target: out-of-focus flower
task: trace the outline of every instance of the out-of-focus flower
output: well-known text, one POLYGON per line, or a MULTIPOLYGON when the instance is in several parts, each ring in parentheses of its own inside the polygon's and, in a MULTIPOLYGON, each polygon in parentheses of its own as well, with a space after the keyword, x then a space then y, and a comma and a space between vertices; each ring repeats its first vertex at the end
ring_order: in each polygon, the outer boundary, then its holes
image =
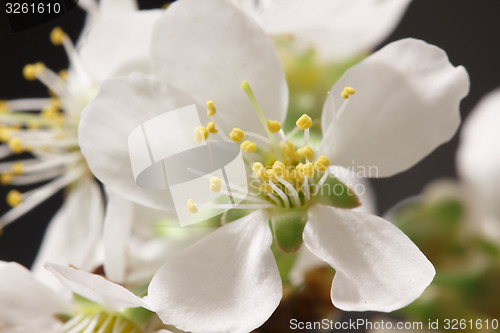
POLYGON ((500 241, 500 133, 498 129, 500 125, 500 90, 495 90, 482 99, 472 112, 463 127, 457 158, 457 168, 461 178, 478 214, 476 227, 481 228, 485 236, 500 241))
POLYGON ((324 59, 330 62, 358 56, 361 54, 370 52, 389 35, 399 22, 411 0, 357 0, 353 1, 343 0, 267 0, 261 1, 233 0, 236 4, 256 20, 269 35, 291 40, 296 48, 303 49, 313 49, 324 59))
MULTIPOLYGON (((3 158, 27 152, 32 156, 0 163, 1 185, 19 187, 47 183, 24 192, 13 189, 7 194, 7 202, 13 208, 0 217, 0 229, 4 227, 36 206, 61 189, 68 188, 68 197, 79 197, 71 200, 84 204, 89 202, 96 208, 101 206, 101 194, 88 169, 77 142, 77 128, 81 110, 95 94, 101 82, 106 78, 129 73, 131 69, 148 71, 149 37, 154 21, 161 11, 135 11, 135 1, 121 1, 103 0, 99 7, 95 1, 81 1, 81 6, 89 10, 89 16, 81 38, 76 47, 61 28, 55 28, 49 36, 54 45, 63 45, 70 62, 69 70, 57 74, 40 62, 26 65, 22 72, 27 80, 38 80, 48 87, 54 98, 27 98, 0 102, 0 108, 3 112, 0 116, 0 140, 5 143, 0 149, 0 156, 3 158)), ((76 224, 85 223, 92 219, 101 219, 95 209, 81 210, 63 209, 57 217, 76 224)))
POLYGON ((128 290, 100 276, 68 267, 56 265, 47 265, 48 269, 57 277, 67 290, 71 291, 78 295, 64 294, 58 294, 38 281, 27 269, 16 263, 0 262, 0 322, 6 332, 98 332, 169 332, 158 328, 149 328, 149 319, 154 316, 145 300, 135 295, 128 290))
MULTIPOLYGON (((434 269, 414 244, 392 224, 378 217, 340 208, 355 208, 359 203, 355 194, 346 195, 347 187, 330 174, 330 163, 347 168, 361 167, 369 177, 370 165, 377 169, 371 176, 390 176, 410 167, 454 134, 460 122, 458 108, 460 100, 468 91, 469 82, 465 69, 451 65, 443 51, 422 41, 409 39, 392 43, 349 70, 333 88, 325 105, 321 124, 324 136, 320 146, 309 147, 308 131, 312 121, 306 114, 297 121, 298 130, 305 130, 298 150, 278 126, 285 116, 288 93, 285 78, 272 44, 259 26, 225 1, 204 2, 185 0, 172 4, 154 28, 152 55, 155 73, 164 80, 137 74, 107 81, 98 95, 83 112, 79 130, 79 142, 93 172, 110 189, 129 199, 158 208, 173 207, 165 191, 143 189, 136 185, 130 165, 127 145, 129 133, 143 122, 169 110, 213 100, 217 106, 217 114, 211 116, 220 137, 237 141, 242 137, 260 141, 256 151, 243 142, 242 149, 260 186, 238 208, 257 210, 242 218, 227 224, 191 247, 163 266, 154 277, 149 289, 149 300, 163 321, 194 332, 240 332, 250 330, 262 324, 276 308, 281 297, 281 281, 270 247, 274 237, 278 246, 293 253, 304 242, 309 250, 336 269, 332 290, 332 302, 341 309, 391 311, 406 305, 419 296, 434 276, 434 269), (310 189, 315 186, 322 190, 326 185, 343 187, 343 194, 313 193, 310 189), (281 147, 271 131, 279 133, 281 147), (273 226, 273 234, 268 226, 269 219, 273 226), (114 126, 119 118, 121 126, 114 126)), ((186 135, 174 137, 166 144, 193 139, 193 129, 186 129, 186 135)), ((196 202, 188 200, 189 211, 223 208, 216 206, 196 206, 196 202)))

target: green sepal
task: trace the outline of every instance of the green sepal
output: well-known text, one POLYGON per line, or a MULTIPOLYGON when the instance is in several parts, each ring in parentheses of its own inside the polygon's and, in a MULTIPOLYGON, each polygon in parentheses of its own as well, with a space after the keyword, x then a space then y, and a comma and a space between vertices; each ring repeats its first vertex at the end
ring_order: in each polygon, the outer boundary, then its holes
MULTIPOLYGON (((337 178, 328 175, 327 179, 320 189, 316 188, 316 189, 311 188, 311 202, 326 205, 333 206, 339 208, 351 209, 360 206, 361 204, 358 197, 355 192, 337 178)), ((315 180, 315 184, 319 182, 320 178, 318 175, 315 180)))
POLYGON ((136 307, 132 308, 127 308, 122 311, 121 314, 125 318, 133 323, 137 326, 142 326, 147 322, 148 322, 154 313, 151 311, 147 309, 140 307, 136 307))
POLYGON ((294 253, 298 251, 303 243, 302 234, 306 223, 308 219, 307 209, 301 208, 275 208, 269 211, 271 216, 270 220, 275 242, 280 250, 286 253, 294 253))

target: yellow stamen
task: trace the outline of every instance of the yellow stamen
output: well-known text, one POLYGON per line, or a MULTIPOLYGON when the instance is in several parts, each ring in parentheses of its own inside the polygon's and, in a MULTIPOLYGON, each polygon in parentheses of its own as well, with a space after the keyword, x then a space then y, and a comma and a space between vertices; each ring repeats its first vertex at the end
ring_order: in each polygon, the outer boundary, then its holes
POLYGON ((59 77, 63 80, 66 81, 68 80, 68 71, 67 69, 63 69, 58 72, 59 77))
POLYGON ((275 161, 272 167, 275 175, 279 177, 281 177, 284 175, 286 168, 285 164, 283 162, 279 161, 275 161))
POLYGON ((8 102, 4 100, 0 100, 0 113, 4 114, 10 112, 10 107, 8 102))
POLYGON ((14 153, 19 154, 23 152, 22 142, 20 138, 16 137, 12 138, 11 137, 8 141, 8 145, 9 147, 14 153))
POLYGON ((341 97, 345 99, 349 98, 349 96, 355 94, 355 89, 351 87, 345 87, 341 94, 341 97))
POLYGON ((303 130, 310 128, 312 124, 312 119, 306 114, 304 114, 297 120, 296 125, 297 127, 303 130))
POLYGON ((257 147, 255 143, 251 141, 247 140, 242 143, 241 142, 240 148, 243 152, 248 153, 252 153, 256 151, 257 149, 257 147))
POLYGON ((307 160, 308 161, 312 161, 314 154, 314 152, 312 148, 308 145, 307 145, 303 147, 303 153, 307 160))
POLYGON ((281 126, 280 122, 271 120, 267 120, 267 122, 268 128, 270 132, 275 133, 279 132, 281 128, 281 126))
POLYGON ((194 214, 194 213, 198 212, 198 209, 196 205, 193 200, 194 199, 189 199, 187 202, 187 209, 189 212, 194 214))
POLYGON ((220 179, 217 177, 211 177, 209 181, 210 183, 209 189, 213 192, 220 192, 221 188, 221 179, 220 179))
POLYGON ((292 155, 294 152, 295 147, 291 141, 288 141, 280 143, 280 146, 283 151, 285 154, 286 155, 292 155))
POLYGON ((209 100, 206 102, 207 110, 207 114, 208 116, 212 116, 216 114, 216 108, 213 100, 209 100))
POLYGON ((206 140, 207 140, 209 134, 209 130, 205 127, 201 126, 199 126, 195 128, 194 133, 194 139, 196 143, 201 143, 206 140))
POLYGON ((214 121, 213 123, 212 121, 207 124, 207 128, 210 133, 216 134, 218 131, 215 127, 214 121))
POLYGON ((10 183, 12 179, 12 174, 8 173, 4 173, 0 175, 0 181, 1 185, 5 185, 3 186, 10 184, 10 183))
POLYGON ((321 172, 325 172, 330 163, 329 159, 326 156, 322 155, 318 157, 314 164, 314 167, 316 171, 321 172))
POLYGON ((0 127, 0 142, 5 143, 7 143, 9 140, 10 139, 11 129, 7 127, 0 127))
POLYGON ((8 205, 12 207, 15 207, 22 203, 23 199, 23 197, 21 193, 16 190, 11 190, 7 195, 6 200, 8 205))
POLYGON ((16 176, 21 175, 24 173, 24 164, 21 162, 14 162, 11 167, 12 174, 16 176))
POLYGON ((268 184, 268 183, 265 183, 261 184, 259 188, 261 192, 269 193, 271 194, 273 193, 273 189, 272 189, 271 185, 268 184))
POLYGON ((32 81, 37 79, 37 75, 44 71, 45 67, 45 65, 41 62, 37 62, 39 63, 31 64, 27 64, 23 69, 23 74, 26 80, 32 81))
POLYGON ((243 131, 241 129, 237 128, 233 128, 229 136, 230 136, 231 140, 235 141, 236 142, 240 142, 244 139, 245 135, 243 131))
POLYGON ((61 107, 61 103, 60 99, 56 97, 52 97, 50 100, 50 106, 55 108, 60 109, 61 107))
POLYGON ((310 162, 304 165, 302 169, 303 175, 308 178, 312 178, 314 175, 314 167, 312 163, 310 162))
POLYGON ((66 36, 65 32, 59 27, 55 27, 51 32, 50 35, 50 39, 53 45, 58 46, 60 46, 63 42, 63 41, 66 36))

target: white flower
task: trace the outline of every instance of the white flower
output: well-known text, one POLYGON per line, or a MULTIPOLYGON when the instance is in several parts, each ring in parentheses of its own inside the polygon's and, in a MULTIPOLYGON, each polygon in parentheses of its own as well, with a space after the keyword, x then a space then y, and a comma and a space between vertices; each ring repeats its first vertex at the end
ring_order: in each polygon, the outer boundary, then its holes
POLYGON ((337 61, 356 56, 371 51, 388 36, 399 22, 411 0, 280 0, 266 0, 260 1, 232 0, 246 12, 257 20, 262 27, 271 36, 290 36, 299 48, 313 48, 322 58, 332 61, 337 61))
MULTIPOLYGON (((391 311, 407 305, 419 296, 435 275, 434 268, 413 243, 392 224, 376 216, 336 207, 352 208, 359 204, 355 196, 315 195, 307 190, 278 179, 275 174, 263 179, 273 188, 270 195, 252 192, 239 208, 260 207, 249 215, 223 226, 167 263, 158 271, 149 287, 149 300, 163 321, 193 332, 245 332, 260 326, 272 313, 281 299, 281 281, 270 246, 274 238, 267 221, 272 220, 275 239, 281 247, 283 232, 293 229, 290 250, 296 249, 303 241, 310 251, 337 270, 332 286, 332 302, 341 309, 391 311)), ((286 113, 288 92, 284 74, 270 40, 255 22, 224 1, 181 0, 171 5, 155 27, 152 46, 153 69, 160 79, 137 73, 105 82, 98 96, 84 110, 79 129, 79 142, 91 170, 110 189, 131 200, 158 208, 172 208, 172 202, 165 191, 142 189, 135 184, 128 154, 128 135, 137 126, 157 115, 188 105, 213 100, 218 108, 213 119, 221 137, 228 137, 233 128, 242 128, 247 136, 259 141, 258 152, 243 147, 248 160, 271 166, 269 161, 280 159, 297 172, 292 179, 303 177, 304 173, 298 169, 297 150, 286 143, 282 149, 276 147, 274 134, 261 138, 268 130, 264 119, 282 121, 286 113), (246 79, 253 86, 254 98, 247 83, 240 85, 246 79)), ((460 122, 458 105, 470 85, 464 68, 451 66, 443 50, 418 40, 406 39, 388 45, 348 71, 332 89, 324 107, 321 124, 324 136, 319 150, 314 149, 317 168, 309 182, 319 187, 331 181, 329 163, 346 168, 375 166, 380 177, 390 176, 410 167, 453 136, 460 122)), ((192 131, 162 144, 174 144, 180 140, 194 140, 192 131)), ((287 139, 285 132, 279 132, 284 144, 287 139)), ((307 118, 298 127, 306 128, 307 118)), ((255 179, 262 179, 255 168, 255 179)))
MULTIPOLYGON (((126 330, 130 332, 143 332, 142 328, 125 314, 125 309, 142 307, 146 309, 151 308, 142 298, 138 297, 128 290, 102 277, 72 268, 56 265, 47 265, 47 267, 67 289, 93 302, 92 303, 80 301, 67 294, 58 294, 41 283, 24 267, 14 262, 0 262, 0 306, 2 310, 0 314, 0 324, 6 327, 1 331, 12 332, 93 332, 98 329, 108 332, 122 332, 126 330)), ((144 330, 150 332, 154 330, 144 330)))
MULTIPOLYGON (((62 45, 67 53, 70 63, 69 71, 58 75, 41 63, 27 65, 24 69, 24 76, 29 80, 39 80, 55 94, 55 98, 27 98, 0 102, 0 108, 5 112, 0 115, 0 140, 7 144, 0 147, 0 157, 3 158, 29 151, 34 157, 0 163, 1 185, 21 186, 38 184, 47 181, 48 183, 22 193, 16 190, 10 191, 6 200, 13 208, 0 217, 0 229, 32 209, 62 188, 68 188, 69 197, 73 191, 80 192, 78 202, 95 202, 102 199, 92 176, 88 171, 86 163, 79 149, 76 132, 81 110, 95 94, 102 80, 110 77, 129 73, 131 69, 148 71, 149 36, 154 21, 161 11, 134 11, 135 1, 119 1, 107 0, 101 1, 98 8, 96 1, 80 1, 83 7, 89 10, 89 16, 81 39, 75 47, 67 35, 58 27, 53 30, 50 37, 54 45, 62 45), (42 113, 32 113, 38 110, 42 113)), ((96 211, 81 210, 79 215, 67 209, 64 214, 66 220, 73 220, 77 223, 85 223, 97 215, 89 216, 96 211)))
POLYGON ((500 207, 499 203, 500 191, 500 133, 498 129, 500 122, 500 90, 497 89, 483 98, 472 112, 464 124, 461 134, 459 148, 457 154, 457 165, 459 176, 463 180, 468 196, 472 200, 472 204, 478 217, 478 223, 485 235, 496 240, 500 240, 500 207))

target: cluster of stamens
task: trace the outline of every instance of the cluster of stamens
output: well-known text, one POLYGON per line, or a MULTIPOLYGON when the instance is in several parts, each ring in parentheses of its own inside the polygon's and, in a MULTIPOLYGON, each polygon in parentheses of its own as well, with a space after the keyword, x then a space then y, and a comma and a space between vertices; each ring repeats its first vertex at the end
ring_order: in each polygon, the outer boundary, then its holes
MULTIPOLYGON (((251 207, 256 207, 260 204, 262 208, 271 206, 288 207, 297 207, 305 205, 312 196, 311 190, 313 186, 320 187, 324 184, 329 174, 330 161, 325 155, 315 156, 314 150, 309 144, 309 130, 313 123, 312 119, 306 114, 302 115, 296 122, 297 128, 304 131, 303 145, 297 147, 288 139, 279 121, 266 119, 257 103, 250 86, 245 80, 242 85, 268 134, 269 140, 258 134, 244 131, 240 128, 233 128, 228 136, 221 132, 223 138, 240 144, 240 148, 243 153, 249 154, 245 160, 248 164, 248 159, 271 161, 264 164, 260 162, 255 162, 249 165, 252 171, 252 178, 258 182, 257 191, 249 191, 245 200, 253 204, 242 204, 232 207, 244 209, 251 207), (256 137, 272 149, 259 149, 255 142, 248 140, 243 140, 248 136, 256 137), (275 134, 281 139, 278 145, 275 134)), ((208 139, 209 133, 215 133, 208 128, 215 123, 211 122, 205 127, 197 127, 194 133, 195 141, 200 143, 208 139)), ((212 177, 209 182, 210 191, 217 192, 221 191, 220 180, 216 177, 212 177)), ((213 101, 207 101, 207 114, 210 118, 216 114, 216 109, 213 101)), ((190 198, 187 203, 188 212, 194 213, 198 212, 198 205, 190 198)), ((351 87, 347 87, 342 91, 341 96, 346 99, 356 91, 351 87)), ((222 205, 203 205, 212 208, 223 208, 222 205)))
MULTIPOLYGON (((66 82, 68 74, 67 70, 63 70, 56 74, 41 62, 24 66, 22 73, 25 79, 29 81, 38 80, 47 86, 51 97, 43 98, 31 98, 0 101, 0 142, 4 144, 0 148, 0 159, 13 155, 20 155, 24 153, 31 153, 37 158, 22 158, 17 161, 0 163, 0 182, 2 186, 15 185, 27 185, 55 179, 51 182, 36 189, 22 193, 16 190, 11 190, 7 195, 6 200, 10 207, 26 206, 25 207, 10 211, 0 218, 0 229, 60 189, 76 179, 86 173, 86 168, 74 168, 74 164, 84 161, 79 149, 76 136, 76 127, 71 125, 73 119, 79 118, 79 99, 74 93, 70 91, 66 82), (64 175, 69 165, 78 172, 70 172, 71 176, 64 175), (28 205, 23 204, 38 190, 39 195, 33 196, 28 205)), ((61 28, 55 27, 50 34, 50 40, 56 46, 62 45, 65 49, 73 68, 82 68, 71 41, 61 28)), ((90 78, 83 75, 82 79, 89 82, 90 78)))

